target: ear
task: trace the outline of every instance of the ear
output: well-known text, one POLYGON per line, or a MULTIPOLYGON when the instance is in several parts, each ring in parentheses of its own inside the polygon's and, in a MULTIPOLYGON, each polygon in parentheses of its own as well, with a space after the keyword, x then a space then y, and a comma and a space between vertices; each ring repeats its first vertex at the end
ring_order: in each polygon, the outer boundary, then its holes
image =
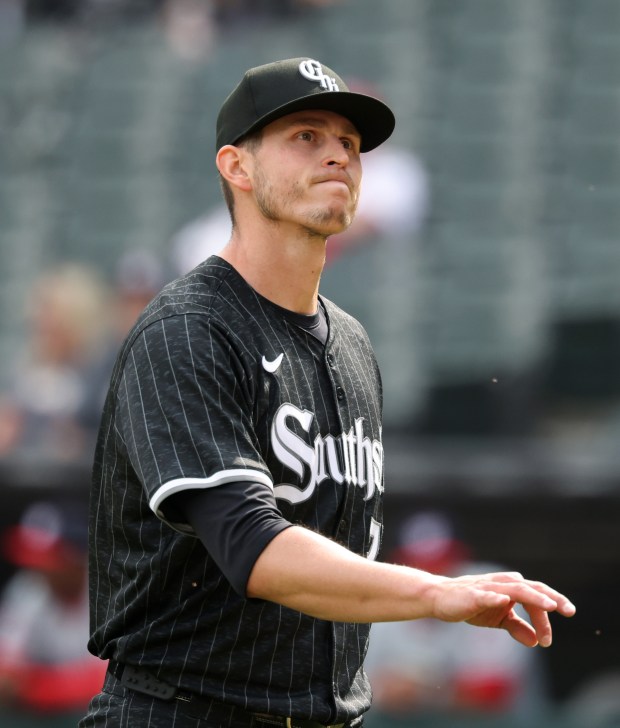
POLYGON ((246 170, 245 164, 247 157, 243 149, 232 145, 225 145, 218 150, 216 157, 216 164, 219 171, 223 178, 231 185, 245 191, 251 190, 252 186, 250 178, 246 170))

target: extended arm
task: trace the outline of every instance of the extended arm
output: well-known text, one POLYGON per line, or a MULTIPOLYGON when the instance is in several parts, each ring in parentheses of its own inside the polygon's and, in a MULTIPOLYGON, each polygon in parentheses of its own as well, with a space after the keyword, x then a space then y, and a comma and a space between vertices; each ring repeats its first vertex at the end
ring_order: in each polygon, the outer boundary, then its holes
POLYGON ((316 617, 335 621, 364 622, 394 621, 431 617, 447 621, 466 621, 477 626, 505 628, 516 640, 528 646, 548 646, 551 642, 551 628, 547 612, 556 611, 565 616, 573 616, 575 608, 566 597, 544 584, 526 580, 519 574, 508 572, 452 578, 437 576, 406 567, 370 561, 351 552, 326 538, 301 527, 294 526, 279 533, 263 550, 254 565, 247 586, 247 596, 270 600, 316 617), (516 603, 522 604, 530 615, 531 625, 519 617, 513 608, 516 603))
POLYGON ((407 620, 428 617, 454 622, 466 621, 473 625, 506 629, 512 637, 528 646, 551 644, 551 628, 547 612, 556 611, 565 616, 572 616, 575 609, 568 599, 545 584, 525 580, 519 573, 507 572, 451 578, 435 575, 407 567, 371 561, 304 527, 291 525, 279 513, 272 495, 264 486, 248 483, 239 483, 202 491, 192 491, 175 497, 175 504, 184 514, 211 555, 240 594, 275 602, 317 618, 347 622, 373 622, 407 620), (519 617, 513 608, 516 603, 522 604, 529 614, 531 625, 519 617))

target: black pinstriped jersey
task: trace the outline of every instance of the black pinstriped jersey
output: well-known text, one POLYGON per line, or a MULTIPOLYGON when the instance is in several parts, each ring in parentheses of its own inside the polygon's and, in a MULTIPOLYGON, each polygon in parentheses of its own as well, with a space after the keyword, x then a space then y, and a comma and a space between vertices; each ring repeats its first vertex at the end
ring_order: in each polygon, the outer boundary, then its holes
POLYGON ((188 526, 172 519, 164 504, 168 497, 185 489, 223 487, 232 482, 250 481, 272 489, 284 519, 317 531, 372 559, 376 556, 382 534, 383 450, 381 439, 382 392, 377 363, 365 331, 357 321, 323 298, 330 331, 325 345, 287 319, 278 308, 252 290, 228 263, 214 256, 186 276, 168 285, 144 312, 119 353, 105 405, 95 460, 91 504, 91 652, 152 670, 162 679, 189 690, 257 711, 311 718, 324 723, 346 722, 369 708, 371 694, 362 668, 370 625, 327 622, 263 600, 247 599, 235 591, 188 526))

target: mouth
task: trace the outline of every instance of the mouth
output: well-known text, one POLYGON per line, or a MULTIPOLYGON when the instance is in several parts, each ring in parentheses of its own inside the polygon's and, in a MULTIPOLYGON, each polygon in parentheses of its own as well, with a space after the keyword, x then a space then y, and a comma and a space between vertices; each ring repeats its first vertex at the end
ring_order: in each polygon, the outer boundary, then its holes
POLYGON ((348 186, 345 182, 338 180, 327 180, 319 184, 325 185, 329 185, 346 190, 348 192, 350 191, 348 186))
POLYGON ((333 185, 336 187, 345 188, 350 194, 352 191, 352 184, 350 179, 339 176, 320 177, 317 181, 318 184, 328 184, 333 185))

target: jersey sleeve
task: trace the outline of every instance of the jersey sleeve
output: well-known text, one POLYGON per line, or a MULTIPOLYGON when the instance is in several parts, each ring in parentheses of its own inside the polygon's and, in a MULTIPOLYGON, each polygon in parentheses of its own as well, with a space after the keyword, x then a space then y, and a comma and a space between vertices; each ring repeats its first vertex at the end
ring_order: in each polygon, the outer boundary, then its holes
MULTIPOLYGON (((131 464, 146 493, 150 507, 162 520, 167 520, 162 503, 171 495, 185 490, 209 488, 233 482, 254 482, 273 488, 271 475, 258 449, 252 425, 252 382, 238 345, 234 345, 224 328, 206 316, 186 314, 168 317, 151 324, 140 333, 129 348, 117 393, 119 414, 117 424, 131 464)), ((193 532, 189 523, 171 523, 181 532, 193 532)))

